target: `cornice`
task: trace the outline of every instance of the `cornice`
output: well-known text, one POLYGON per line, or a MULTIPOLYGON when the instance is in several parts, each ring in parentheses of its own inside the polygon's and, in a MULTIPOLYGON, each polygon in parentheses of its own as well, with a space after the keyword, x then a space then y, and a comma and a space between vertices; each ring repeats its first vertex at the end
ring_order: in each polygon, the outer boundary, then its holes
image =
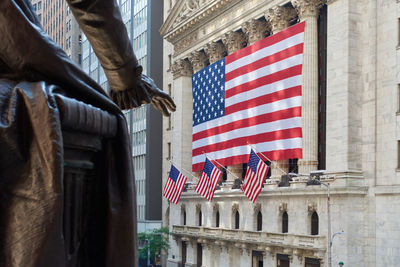
POLYGON ((194 0, 192 1, 198 3, 198 8, 194 9, 186 14, 182 12, 187 4, 189 2, 193 2, 190 0, 181 0, 176 4, 165 22, 162 26, 160 30, 160 34, 168 41, 174 44, 186 33, 191 31, 197 26, 215 14, 220 11, 229 4, 240 1, 241 0, 194 0), (182 14, 184 15, 182 20, 182 14))

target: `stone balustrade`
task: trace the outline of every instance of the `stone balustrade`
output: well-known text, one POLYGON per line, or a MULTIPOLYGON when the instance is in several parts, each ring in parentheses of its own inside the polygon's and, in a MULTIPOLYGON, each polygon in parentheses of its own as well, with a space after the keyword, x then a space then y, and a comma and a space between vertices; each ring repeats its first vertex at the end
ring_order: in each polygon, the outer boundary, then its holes
POLYGON ((232 229, 196 226, 184 226, 174 225, 172 231, 173 238, 176 240, 180 240, 187 241, 192 240, 199 243, 212 244, 218 244, 222 243, 227 245, 240 244, 240 247, 250 248, 268 250, 284 247, 294 250, 303 250, 312 251, 317 254, 322 253, 326 250, 326 237, 317 235, 303 235, 284 233, 279 233, 255 231, 236 230, 232 229))

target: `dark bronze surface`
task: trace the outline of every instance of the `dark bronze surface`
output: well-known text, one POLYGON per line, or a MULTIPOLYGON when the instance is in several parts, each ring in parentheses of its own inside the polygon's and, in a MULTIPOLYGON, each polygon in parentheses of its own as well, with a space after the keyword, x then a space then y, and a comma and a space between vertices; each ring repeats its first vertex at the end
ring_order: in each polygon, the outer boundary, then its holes
POLYGON ((119 108, 128 109, 146 103, 151 103, 165 115, 176 108, 171 98, 154 84, 151 79, 141 74, 142 68, 138 66, 115 0, 67 0, 79 24, 90 41, 104 69, 112 90, 110 94, 116 105, 111 101, 101 87, 72 62, 62 50, 43 30, 28 0, 0 0, 0 7, 0 266, 13 267, 42 266, 46 267, 81 266, 137 266, 135 185, 126 122, 119 108), (80 109, 88 112, 96 120, 106 119, 103 126, 93 122, 77 119, 77 126, 73 122, 80 109), (75 99, 92 106, 83 106, 73 102, 63 106, 57 95, 75 99), (117 127, 113 126, 108 116, 115 117, 117 127), (93 213, 84 218, 81 213, 88 210, 93 213), (89 134, 95 136, 86 140, 83 136, 89 134), (92 111, 93 107, 100 108, 102 112, 92 111), (85 131, 85 127, 93 130, 80 133, 79 129, 85 131), (65 121, 63 132, 61 122, 64 117, 65 121), (86 229, 90 229, 89 234, 85 235, 86 229), (71 112, 76 106, 78 111, 71 112), (97 221, 92 218, 103 218, 97 221))

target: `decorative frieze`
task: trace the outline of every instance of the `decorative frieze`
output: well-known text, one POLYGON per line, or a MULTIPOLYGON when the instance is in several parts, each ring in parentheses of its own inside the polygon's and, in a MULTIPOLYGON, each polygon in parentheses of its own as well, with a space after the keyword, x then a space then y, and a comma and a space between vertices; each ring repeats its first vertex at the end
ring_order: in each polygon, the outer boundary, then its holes
POLYGON ((247 36, 248 41, 250 45, 264 38, 266 35, 270 30, 270 28, 266 22, 266 21, 259 20, 255 19, 251 19, 251 20, 245 23, 242 27, 242 29, 247 36))
POLYGON ((198 33, 196 32, 194 32, 184 38, 180 40, 174 44, 174 54, 175 56, 180 54, 194 45, 198 40, 198 33))
POLYGON ((208 59, 204 52, 199 51, 195 51, 190 54, 188 58, 191 63, 193 68, 193 72, 195 73, 200 70, 206 67, 207 65, 207 61, 208 59))
POLYGON ((223 35, 222 40, 223 43, 227 49, 228 54, 230 54, 237 51, 246 46, 247 41, 246 38, 245 34, 242 32, 237 32, 231 31, 223 35))
POLYGON ((269 23, 271 27, 271 29, 273 33, 274 34, 287 28, 289 25, 290 20, 291 20, 296 17, 297 13, 295 9, 288 7, 277 6, 273 8, 271 8, 265 13, 265 17, 266 19, 269 23))
POLYGON ((279 211, 282 212, 287 211, 287 203, 281 203, 279 206, 279 211))
POLYGON ((188 60, 182 59, 178 59, 173 63, 171 67, 173 76, 173 79, 176 79, 182 76, 191 76, 193 72, 192 67, 188 60))
POLYGON ((210 64, 214 63, 219 60, 223 58, 225 54, 225 49, 224 45, 220 42, 212 42, 208 44, 207 43, 205 50, 206 54, 208 55, 210 64))
POLYGON ((234 212, 239 211, 239 204, 238 203, 234 203, 232 206, 232 213, 236 213, 234 212))

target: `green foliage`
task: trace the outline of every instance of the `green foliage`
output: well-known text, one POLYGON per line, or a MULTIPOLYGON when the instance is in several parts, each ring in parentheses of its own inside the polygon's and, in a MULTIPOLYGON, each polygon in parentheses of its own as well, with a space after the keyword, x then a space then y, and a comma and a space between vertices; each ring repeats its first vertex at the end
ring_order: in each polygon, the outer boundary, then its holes
POLYGON ((150 250, 150 258, 154 260, 156 256, 160 255, 162 250, 166 250, 170 247, 169 243, 169 239, 168 235, 170 234, 167 227, 163 227, 159 229, 155 229, 150 232, 143 232, 138 234, 139 243, 142 245, 139 251, 139 255, 140 259, 147 259, 148 250, 150 250))

